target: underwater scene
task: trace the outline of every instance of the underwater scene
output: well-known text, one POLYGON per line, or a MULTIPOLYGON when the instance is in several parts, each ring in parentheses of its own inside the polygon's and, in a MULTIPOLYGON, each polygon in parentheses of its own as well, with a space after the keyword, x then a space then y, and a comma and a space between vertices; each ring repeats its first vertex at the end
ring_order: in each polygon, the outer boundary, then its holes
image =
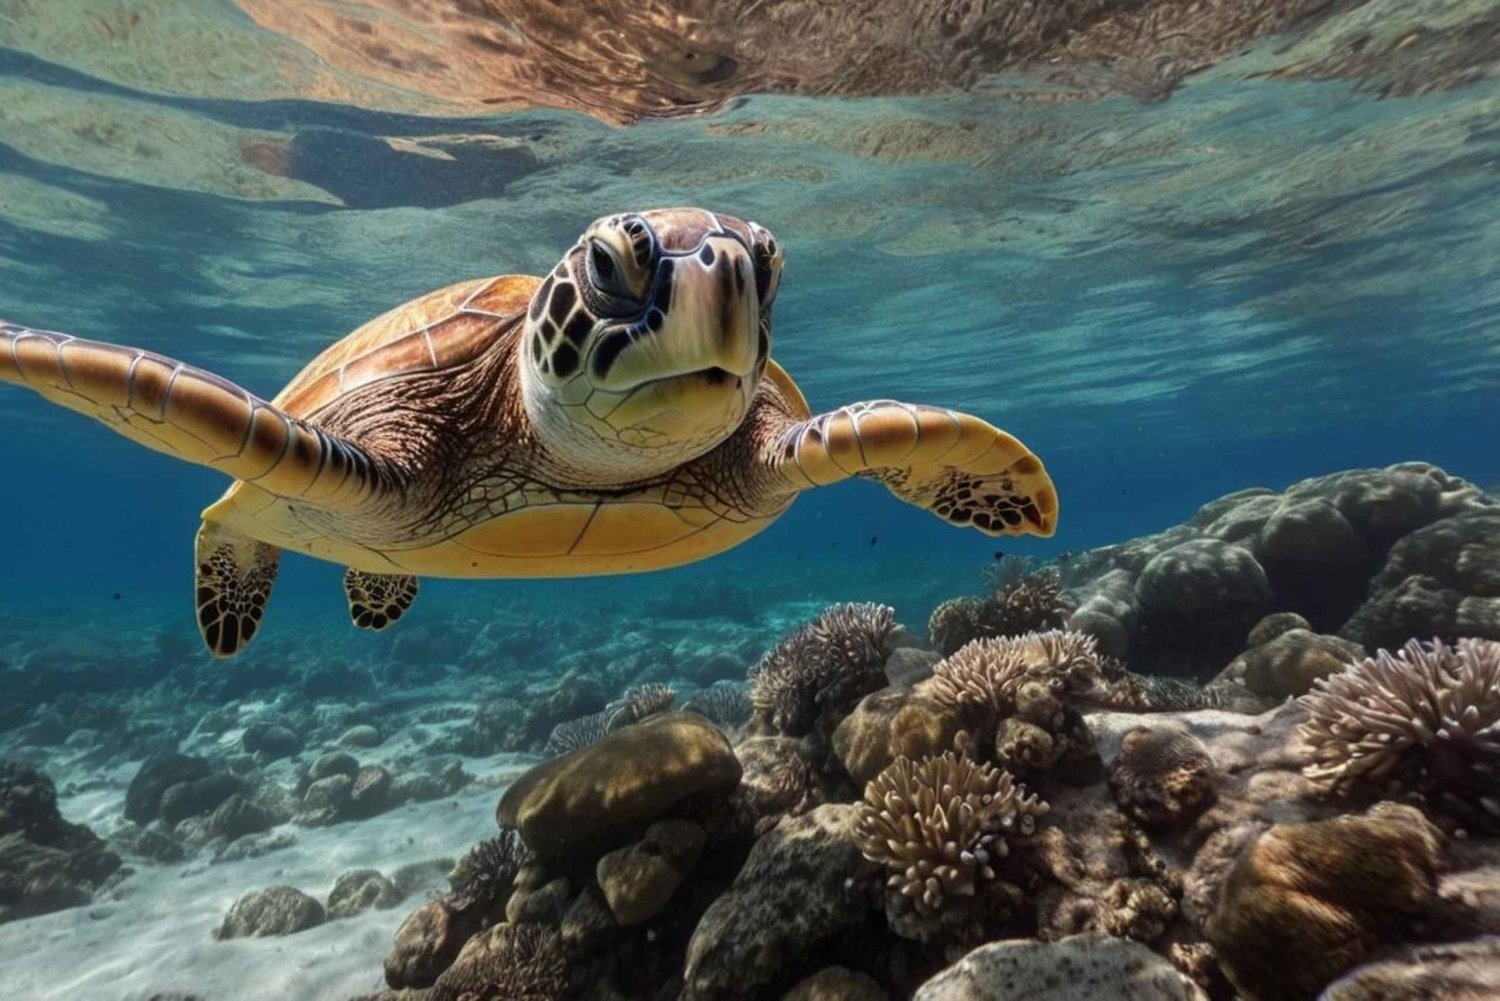
POLYGON ((0 1001, 1480 1001, 1500 998, 1500 5, 1484 0, 305 0, 0 0, 0 739, 0 1001))

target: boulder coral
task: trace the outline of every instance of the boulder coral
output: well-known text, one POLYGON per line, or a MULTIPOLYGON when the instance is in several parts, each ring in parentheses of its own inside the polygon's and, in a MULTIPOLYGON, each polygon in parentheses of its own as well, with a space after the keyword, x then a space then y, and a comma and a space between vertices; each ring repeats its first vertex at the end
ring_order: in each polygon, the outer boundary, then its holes
POLYGON ((1228 976, 1247 1001, 1310 1001, 1335 977, 1357 964, 1379 946, 1399 940, 1433 900, 1443 856, 1440 834, 1412 807, 1381 803, 1366 814, 1305 823, 1276 825, 1251 844, 1235 865, 1205 930, 1228 976))
POLYGON ((1500 642, 1462 638, 1455 644, 1410 642, 1395 654, 1382 650, 1341 673, 1316 681, 1314 691, 1298 700, 1308 717, 1297 733, 1310 755, 1303 772, 1330 792, 1375 794, 1408 793, 1417 796, 1431 809, 1470 829, 1500 831, 1500 652, 1500 642))
POLYGON ((1206 746, 1184 728, 1165 726, 1153 727, 1141 726, 1125 733, 1109 773, 1109 787, 1116 802, 1124 813, 1147 828, 1158 829, 1177 827, 1192 821, 1214 799, 1217 770, 1206 746))

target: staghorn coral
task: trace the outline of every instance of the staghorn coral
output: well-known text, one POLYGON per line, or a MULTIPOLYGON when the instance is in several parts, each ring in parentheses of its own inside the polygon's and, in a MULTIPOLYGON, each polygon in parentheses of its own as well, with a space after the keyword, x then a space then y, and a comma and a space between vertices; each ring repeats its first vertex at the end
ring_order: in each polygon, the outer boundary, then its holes
POLYGON ((1471 828, 1488 831, 1500 830, 1500 660, 1500 642, 1461 638, 1453 647, 1439 640, 1426 644, 1413 640, 1395 654, 1382 650, 1341 673, 1317 680, 1314 690, 1297 700, 1309 716, 1296 733, 1310 753, 1302 772, 1329 792, 1375 794, 1397 789, 1418 796, 1431 809, 1471 828))
POLYGON ((515 830, 504 830, 497 836, 479 842, 457 863, 450 876, 451 899, 456 907, 465 910, 477 910, 494 915, 503 915, 518 870, 531 859, 531 853, 515 830))
POLYGON ((566 953, 560 935, 555 929, 537 924, 499 924, 468 941, 451 966, 438 978, 431 991, 430 1001, 562 1001, 568 996, 569 982, 566 953))
POLYGON ((596 743, 609 732, 609 712, 607 710, 563 722, 553 728, 543 748, 543 755, 547 757, 556 757, 596 743))
POLYGON ((982 597, 961 597, 942 602, 929 619, 928 633, 933 644, 945 657, 976 639, 1003 637, 1061 628, 1074 607, 1073 602, 1063 593, 1059 571, 1052 567, 1035 567, 1030 560, 1006 556, 986 570, 988 593, 982 597))
POLYGON ((864 801, 858 805, 853 837, 864 856, 888 869, 888 902, 891 892, 905 898, 920 914, 934 914, 944 907, 945 898, 974 896, 978 882, 996 877, 991 863, 1009 854, 1008 837, 1030 835, 1048 806, 1013 782, 1011 774, 951 753, 916 761, 900 756, 866 786, 864 801))
POLYGON ((889 638, 896 625, 892 608, 874 603, 837 604, 778 643, 752 671, 749 698, 760 721, 772 731, 793 735, 807 734, 825 709, 836 712, 887 683, 883 671, 889 638))

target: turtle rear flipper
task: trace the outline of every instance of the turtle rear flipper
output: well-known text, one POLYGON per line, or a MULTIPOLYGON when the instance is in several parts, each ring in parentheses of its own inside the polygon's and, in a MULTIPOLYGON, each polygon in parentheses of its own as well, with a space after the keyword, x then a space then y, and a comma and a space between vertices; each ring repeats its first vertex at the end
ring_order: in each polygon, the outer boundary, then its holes
POLYGON ((786 479, 802 490, 857 476, 878 480, 900 499, 925 509, 954 524, 974 527, 991 536, 1032 534, 1049 538, 1055 532, 1058 510, 1056 491, 1040 460, 1014 437, 973 416, 945 409, 883 400, 850 405, 798 422, 776 434, 768 449, 767 462, 786 479))
POLYGON ((417 578, 410 575, 377 574, 348 568, 344 576, 344 586, 352 621, 359 628, 381 630, 397 620, 411 607, 418 590, 417 578))
POLYGON ((150 352, 0 322, 0 381, 28 387, 52 402, 92 417, 136 443, 254 484, 271 493, 327 505, 347 504, 376 490, 376 461, 359 446, 327 433, 215 375, 150 352))
POLYGON ((204 521, 195 539, 197 621, 206 645, 216 657, 227 658, 241 651, 257 632, 278 570, 280 550, 220 524, 204 521))

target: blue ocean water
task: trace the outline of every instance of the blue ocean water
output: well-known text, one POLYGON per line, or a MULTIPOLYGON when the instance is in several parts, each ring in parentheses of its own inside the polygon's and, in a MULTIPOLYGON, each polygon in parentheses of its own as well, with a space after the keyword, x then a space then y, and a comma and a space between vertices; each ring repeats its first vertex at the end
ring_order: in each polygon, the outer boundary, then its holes
MULTIPOLYGON (((755 219, 778 233, 789 254, 773 349, 818 409, 876 396, 966 408, 1017 434, 1044 458, 1058 483, 1064 514, 1055 540, 1000 543, 952 529, 860 482, 810 493, 768 533, 701 567, 581 586, 627 597, 722 578, 774 589, 786 573, 830 597, 897 597, 907 577, 967 588, 996 550, 1049 556, 1165 528, 1222 492, 1421 457, 1482 483, 1498 479, 1500 232, 1494 213, 1500 92, 1492 82, 1424 96, 1377 99, 1346 83, 1206 77, 1158 104, 1122 97, 1072 104, 1025 103, 998 82, 958 96, 857 100, 751 97, 711 115, 613 128, 576 114, 543 111, 454 120, 398 116, 311 102, 242 102, 166 96, 120 87, 11 51, 0 63, 8 91, 34 109, 0 148, 6 192, 0 217, 0 314, 19 322, 149 348, 214 370, 268 397, 320 348, 383 309, 463 276, 545 270, 594 215, 635 207, 699 203, 755 219), (243 175, 260 136, 287 137, 288 178, 220 176, 229 157, 243 175)), ((9 430, 0 441, 0 499, 12 522, 0 600, 10 610, 60 605, 103 614, 127 605, 187 623, 190 547, 198 513, 223 487, 217 476, 144 451, 20 392, 0 395, 9 430)), ((319 623, 344 630, 334 569, 289 559, 275 602, 317 611, 319 623)), ((531 588, 567 602, 571 587, 506 582, 435 587, 429 607, 456 593, 503 602, 531 588)))
MULTIPOLYGON (((1423 630, 1497 636, 1490 546, 1500 467, 1500 18, 1485 0, 1015 4, 675 0, 651 4, 428 0, 0 0, 0 320, 148 349, 214 372, 268 399, 324 347, 385 310, 462 278, 545 273, 597 215, 694 204, 762 223, 787 251, 772 350, 817 410, 885 397, 967 411, 1010 431, 1044 459, 1062 502, 1054 538, 994 539, 953 527, 863 481, 809 491, 767 531, 708 561, 649 574, 572 580, 425 581, 411 613, 380 634, 351 626, 338 566, 288 555, 254 646, 223 666, 204 653, 194 621, 193 534, 224 478, 148 450, 14 386, 0 384, 0 807, 0 876, 30 864, 13 828, 28 809, 61 844, 43 772, 55 783, 62 817, 94 830, 60 858, 115 852, 97 878, 0 882, 0 996, 68 999, 372 997, 402 917, 448 889, 453 860, 496 833, 496 799, 575 723, 597 738, 619 723, 623 695, 743 684, 775 642, 834 602, 885 602, 914 635, 882 634, 860 669, 818 652, 790 695, 820 709, 816 727, 726 722, 705 741, 800 803, 719 810, 753 782, 674 800, 647 819, 686 813, 710 847, 660 922, 631 928, 588 956, 601 995, 636 978, 636 997, 668 997, 705 907, 724 900, 746 854, 821 802, 847 820, 899 734, 862 759, 829 735, 866 691, 897 706, 941 657, 921 635, 940 601, 979 591, 1004 556, 1050 561, 1175 527, 1222 494, 1419 459, 1490 490, 1486 499, 1433 475, 1370 487, 1320 522, 1288 517, 1281 539, 1328 542, 1308 558, 1206 541, 1212 558, 1178 558, 1171 587, 1129 568, 1130 607, 1110 610, 1112 563, 1083 561, 1088 601, 1072 623, 1154 681, 1110 675, 1142 702, 1045 708, 1045 765, 1004 710, 983 722, 929 703, 925 737, 1016 773, 1057 807, 1050 818, 1083 869, 1132 877, 1083 889, 1027 873, 1028 904, 922 939, 843 840, 814 837, 845 868, 822 880, 827 916, 848 909, 847 942, 808 937, 752 988, 768 999, 830 961, 862 965, 899 999, 978 941, 1065 935, 1135 909, 1125 935, 1148 940, 1228 998, 1233 956, 1208 954, 1205 909, 1252 826, 1338 813, 1288 765, 1296 696, 1360 641, 1408 628, 1401 580, 1363 604, 1395 538, 1444 522, 1410 565, 1468 580, 1421 584, 1411 617, 1423 630), (1118 861, 1129 804, 1111 781, 1127 731, 1162 711, 1206 704, 1227 711, 1173 715, 1205 747, 1195 809, 1219 797, 1220 816, 1150 831, 1172 871, 1118 861), (402 882, 400 906, 340 916, 280 938, 214 940, 242 895, 284 883, 331 904, 337 878, 373 868, 402 882), (1328 634, 1368 603, 1389 620, 1308 639, 1249 684, 1240 637, 1294 604, 1328 634), (1013 15, 1087 20, 1037 50, 991 61, 981 28, 1013 15), (358 809, 316 784, 343 777, 379 792, 358 809), (802 14, 832 38, 775 36, 802 14), (863 686, 818 676, 831 662, 863 686), (736 12, 713 25, 679 12, 736 12)), ((1483 849, 1495 798, 1451 778, 1493 751, 1478 737, 1417 776, 1431 819, 1483 849)), ((749 911, 798 920, 822 870, 797 858, 795 880, 763 877, 749 911)), ((583 905, 599 853, 561 852, 583 905)), ((1494 719, 1493 684, 1460 693, 1494 719)))

